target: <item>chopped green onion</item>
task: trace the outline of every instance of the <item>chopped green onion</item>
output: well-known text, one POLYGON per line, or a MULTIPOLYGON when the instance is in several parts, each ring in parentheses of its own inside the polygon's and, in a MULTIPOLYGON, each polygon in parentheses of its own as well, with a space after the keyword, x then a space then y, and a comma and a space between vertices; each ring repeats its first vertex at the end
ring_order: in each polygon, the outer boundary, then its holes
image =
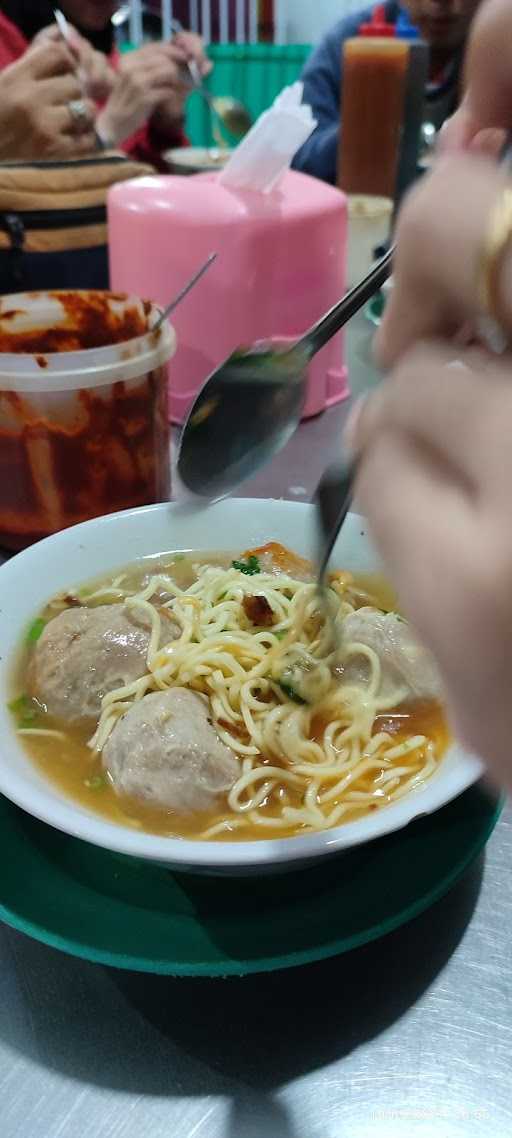
POLYGON ((31 699, 25 694, 23 694, 9 703, 8 706, 9 711, 16 715, 22 715, 31 719, 35 718, 36 714, 36 710, 33 705, 31 699))
POLYGON ((183 553, 176 553, 173 558, 173 562, 179 562, 184 560, 186 555, 183 553))
POLYGON ((304 705, 307 701, 301 697, 292 684, 282 679, 278 681, 280 687, 283 692, 289 699, 298 704, 304 705))
POLYGON ((284 639, 288 634, 288 630, 278 630, 274 632, 275 637, 280 641, 284 639))
POLYGON ((41 617, 34 620, 27 633, 26 641, 29 645, 37 642, 41 636, 46 625, 46 621, 41 617))
POLYGON ((250 555, 246 561, 242 560, 232 562, 233 568, 248 576, 252 576, 260 573, 261 571, 260 565, 258 557, 254 555, 250 555))
POLYGON ((34 726, 34 720, 36 719, 38 712, 32 700, 25 694, 23 694, 7 704, 8 709, 16 718, 16 722, 18 729, 26 729, 34 726))
POLYGON ((101 789, 106 786, 106 781, 103 775, 96 775, 84 780, 84 784, 88 789, 93 790, 97 790, 101 789))

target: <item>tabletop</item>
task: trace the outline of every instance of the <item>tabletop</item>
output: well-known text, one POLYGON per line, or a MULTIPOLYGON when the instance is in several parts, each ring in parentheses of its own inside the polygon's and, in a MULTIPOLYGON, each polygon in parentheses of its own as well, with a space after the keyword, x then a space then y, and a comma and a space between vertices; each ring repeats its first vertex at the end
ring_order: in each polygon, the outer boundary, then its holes
MULTIPOLYGON (((0 1134, 5 1138, 367 1138, 507 1138, 512 1134, 512 884, 512 809, 507 807, 484 854, 446 898, 415 921, 378 942, 325 963, 266 976, 229 980, 179 980, 126 973, 80 962, 0 926, 0 1134)), ((346 409, 337 408, 305 424, 280 457, 241 493, 308 500, 329 453, 335 453, 346 409)), ((367 329, 361 320, 350 333, 351 379, 357 390, 376 380, 370 364, 367 329)))

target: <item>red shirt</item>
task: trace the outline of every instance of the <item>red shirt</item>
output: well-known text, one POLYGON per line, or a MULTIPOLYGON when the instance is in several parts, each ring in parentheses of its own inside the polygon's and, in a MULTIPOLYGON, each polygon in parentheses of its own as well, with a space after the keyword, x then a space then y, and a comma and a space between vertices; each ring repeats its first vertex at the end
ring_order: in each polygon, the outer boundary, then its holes
MULTIPOLYGON (((187 140, 182 131, 178 128, 173 132, 162 132, 155 130, 148 122, 134 134, 123 142, 122 149, 134 159, 152 165, 157 169, 165 171, 166 167, 162 160, 162 152, 169 148, 188 144, 187 140)), ((22 57, 29 45, 21 31, 0 12, 0 70, 22 57)), ((120 55, 115 49, 109 57, 110 64, 116 69, 120 55)))

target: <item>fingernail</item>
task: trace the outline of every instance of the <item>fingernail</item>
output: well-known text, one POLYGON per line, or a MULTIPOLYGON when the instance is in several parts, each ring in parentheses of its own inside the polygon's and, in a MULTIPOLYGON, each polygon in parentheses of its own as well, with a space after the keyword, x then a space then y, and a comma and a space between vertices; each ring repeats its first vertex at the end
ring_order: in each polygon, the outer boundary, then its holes
POLYGON ((350 454, 356 453, 358 446, 358 429, 361 417, 362 411, 366 401, 366 397, 359 397, 353 404, 349 412, 347 420, 342 433, 342 441, 344 449, 350 454))

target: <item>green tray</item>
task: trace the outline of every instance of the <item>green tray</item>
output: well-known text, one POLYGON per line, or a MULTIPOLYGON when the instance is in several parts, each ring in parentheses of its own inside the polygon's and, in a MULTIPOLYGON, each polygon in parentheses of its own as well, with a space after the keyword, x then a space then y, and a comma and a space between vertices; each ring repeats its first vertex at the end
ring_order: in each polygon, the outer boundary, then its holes
POLYGON ((485 789, 476 786, 434 815, 421 819, 394 835, 327 860, 315 868, 287 874, 229 879, 178 874, 133 858, 113 854, 66 835, 39 822, 0 797, 0 920, 51 946, 88 960, 120 968, 180 976, 214 977, 255 973, 296 966, 334 956, 382 936, 424 911, 451 888, 481 850, 499 818, 500 805, 485 789))

